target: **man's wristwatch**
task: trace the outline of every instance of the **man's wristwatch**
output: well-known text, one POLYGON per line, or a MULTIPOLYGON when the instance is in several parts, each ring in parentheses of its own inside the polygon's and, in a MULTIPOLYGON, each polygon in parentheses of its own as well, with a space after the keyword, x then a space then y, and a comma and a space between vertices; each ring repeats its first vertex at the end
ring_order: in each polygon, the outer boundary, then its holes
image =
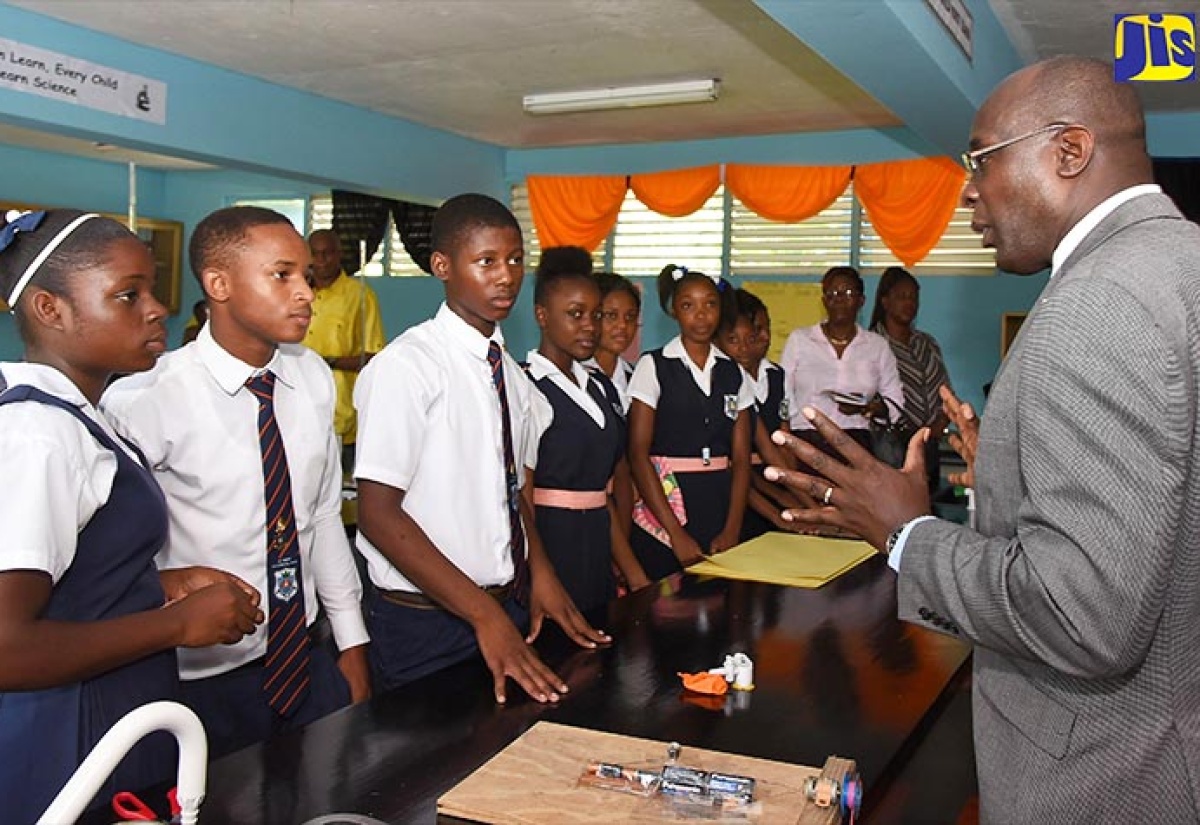
POLYGON ((896 546, 904 530, 910 522, 904 522, 898 526, 888 535, 885 546, 886 555, 890 557, 896 546))

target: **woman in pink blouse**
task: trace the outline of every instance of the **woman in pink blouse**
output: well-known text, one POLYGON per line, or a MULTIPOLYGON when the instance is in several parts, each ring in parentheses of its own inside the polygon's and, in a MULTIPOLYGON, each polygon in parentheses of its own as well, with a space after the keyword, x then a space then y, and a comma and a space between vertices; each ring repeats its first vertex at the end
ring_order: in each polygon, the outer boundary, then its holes
POLYGON ((819 409, 865 448, 870 449, 869 418, 883 419, 890 411, 904 407, 904 396, 893 352, 884 338, 859 326, 856 318, 864 303, 863 283, 858 271, 848 265, 830 268, 822 279, 823 303, 828 318, 819 324, 794 330, 788 337, 781 358, 791 409, 791 429, 794 434, 828 452, 827 445, 801 412, 807 405, 819 409))

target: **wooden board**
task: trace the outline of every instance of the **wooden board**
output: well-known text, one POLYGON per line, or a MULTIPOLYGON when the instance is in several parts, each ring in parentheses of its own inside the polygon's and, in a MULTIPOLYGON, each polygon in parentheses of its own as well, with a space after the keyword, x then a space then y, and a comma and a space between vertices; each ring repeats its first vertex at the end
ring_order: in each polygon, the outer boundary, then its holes
MULTIPOLYGON (((439 814, 496 825, 610 825, 614 823, 652 823, 676 820, 665 800, 577 785, 585 764, 596 761, 617 763, 630 768, 659 770, 667 759, 667 743, 544 722, 537 724, 437 801, 439 814)), ((684 746, 678 760, 680 765, 755 777, 756 799, 762 802, 762 811, 749 819, 734 820, 729 817, 707 821, 738 821, 764 825, 831 825, 840 821, 836 808, 822 810, 804 800, 803 790, 806 777, 820 775, 840 776, 855 765, 851 761, 831 758, 824 770, 684 746)))

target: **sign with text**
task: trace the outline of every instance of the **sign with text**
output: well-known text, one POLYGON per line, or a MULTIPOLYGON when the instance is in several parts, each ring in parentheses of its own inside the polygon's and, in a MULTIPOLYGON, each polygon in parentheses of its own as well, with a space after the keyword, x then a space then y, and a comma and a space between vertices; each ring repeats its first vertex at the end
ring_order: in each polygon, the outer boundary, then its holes
POLYGON ((0 37, 0 88, 29 93, 118 115, 165 125, 166 120, 167 86, 162 82, 0 37))
POLYGON ((1114 72, 1116 81, 1161 82, 1195 81, 1197 77, 1196 70, 1197 40, 1195 13, 1119 14, 1114 16, 1114 72))
POLYGON ((973 18, 966 6, 964 0, 926 0, 927 4, 969 60, 973 60, 973 18))

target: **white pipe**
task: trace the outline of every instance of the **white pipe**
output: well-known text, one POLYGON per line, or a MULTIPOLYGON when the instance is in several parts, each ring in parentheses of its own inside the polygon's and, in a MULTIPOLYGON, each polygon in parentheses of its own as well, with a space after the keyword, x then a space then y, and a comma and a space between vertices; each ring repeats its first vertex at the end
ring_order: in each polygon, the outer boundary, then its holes
POLYGON ((69 825, 76 821, 124 756, 146 735, 162 729, 174 735, 179 745, 180 753, 177 780, 177 798, 181 808, 180 821, 183 825, 196 825, 205 794, 207 763, 207 742, 203 726, 198 717, 188 708, 175 702, 157 701, 137 708, 118 721, 96 745, 38 821, 36 825, 69 825))

